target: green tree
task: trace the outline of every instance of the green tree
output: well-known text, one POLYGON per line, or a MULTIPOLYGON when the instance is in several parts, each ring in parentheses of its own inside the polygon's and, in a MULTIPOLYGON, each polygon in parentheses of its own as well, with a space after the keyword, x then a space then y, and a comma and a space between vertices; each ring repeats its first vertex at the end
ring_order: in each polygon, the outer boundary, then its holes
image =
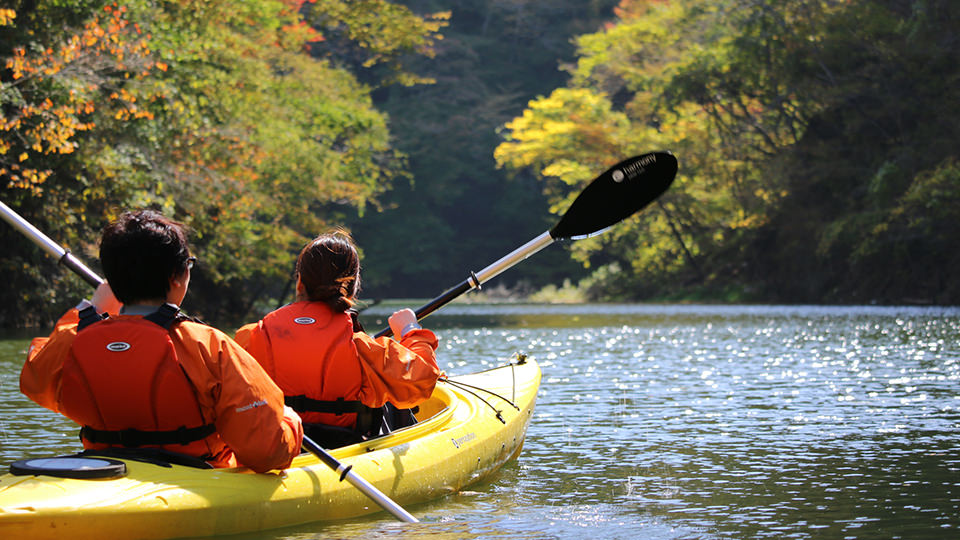
MULTIPOLYGON (((624 0, 618 10, 619 20, 603 31, 578 37, 578 59, 568 88, 610 103, 611 118, 621 115, 616 132, 627 131, 629 144, 611 144, 608 163, 637 148, 668 148, 678 153, 681 169, 676 183, 655 208, 631 227, 619 228, 611 238, 584 244, 580 259, 599 267, 596 277, 601 297, 647 298, 673 291, 688 295, 705 288, 714 296, 789 301, 898 300, 924 278, 913 258, 919 254, 899 246, 909 237, 902 231, 939 230, 929 241, 942 243, 954 229, 944 224, 934 228, 903 216, 919 209, 907 193, 927 193, 916 186, 938 177, 938 192, 949 192, 954 147, 948 143, 956 134, 956 41, 950 38, 957 8, 949 2, 787 1, 624 0), (896 263, 894 272, 874 263, 885 257, 896 263), (891 273, 892 279, 868 279, 891 273)), ((513 122, 497 157, 505 166, 539 168, 544 175, 560 177, 579 168, 581 157, 571 151, 581 133, 578 107, 558 107, 550 122, 574 128, 549 132, 523 120, 549 101, 569 95, 558 89, 551 97, 533 102, 524 115, 513 122), (531 140, 544 141, 539 149, 531 140)), ((945 302, 956 288, 946 277, 940 293, 924 297, 945 302)), ((941 269, 945 258, 931 255, 919 259, 941 269)), ((556 181, 546 180, 547 193, 556 188, 556 181)))
POLYGON ((756 273, 773 275, 767 286, 784 300, 823 299, 830 301, 958 303, 955 250, 932 250, 937 247, 958 241, 949 206, 956 192, 955 169, 960 112, 956 82, 960 76, 960 68, 954 60, 960 49, 954 37, 960 6, 950 1, 875 2, 852 2, 826 23, 829 38, 820 43, 816 64, 823 107, 811 120, 802 140, 780 158, 780 168, 792 194, 756 241, 756 273))

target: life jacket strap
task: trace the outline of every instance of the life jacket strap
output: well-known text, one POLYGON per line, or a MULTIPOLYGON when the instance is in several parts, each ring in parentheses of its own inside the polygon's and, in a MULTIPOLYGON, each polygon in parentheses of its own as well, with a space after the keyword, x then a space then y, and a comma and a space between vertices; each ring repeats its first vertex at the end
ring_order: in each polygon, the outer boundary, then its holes
POLYGON ((78 332, 91 325, 92 324, 108 318, 108 313, 100 314, 93 305, 90 305, 79 311, 79 319, 77 329, 78 332))
POLYGON ((179 307, 174 304, 166 303, 162 305, 155 311, 143 317, 144 319, 154 323, 168 330, 173 326, 173 324, 181 319, 179 315, 179 307))
MULTIPOLYGON (((144 319, 154 323, 168 330, 177 322, 184 320, 194 320, 181 314, 178 305, 167 303, 161 306, 155 311, 143 317, 144 319)), ((91 305, 86 307, 79 312, 79 320, 77 328, 78 332, 95 323, 110 317, 107 313, 102 314, 98 313, 95 307, 91 305)))
POLYGON ((216 432, 214 424, 206 424, 198 427, 190 428, 183 426, 175 430, 159 431, 146 431, 134 429, 116 430, 101 430, 86 426, 81 429, 80 434, 81 440, 85 439, 91 443, 112 445, 130 448, 144 446, 158 446, 178 444, 184 445, 201 440, 216 432))
POLYGON ((353 327, 353 333, 365 332, 365 330, 359 319, 359 313, 357 310, 350 308, 345 312, 350 316, 353 327))
POLYGON ((298 412, 312 412, 325 413, 339 415, 350 413, 355 413, 357 414, 365 412, 370 408, 355 400, 347 401, 343 398, 339 398, 336 400, 318 400, 306 397, 305 395, 298 395, 296 396, 285 396, 284 400, 286 405, 298 412))

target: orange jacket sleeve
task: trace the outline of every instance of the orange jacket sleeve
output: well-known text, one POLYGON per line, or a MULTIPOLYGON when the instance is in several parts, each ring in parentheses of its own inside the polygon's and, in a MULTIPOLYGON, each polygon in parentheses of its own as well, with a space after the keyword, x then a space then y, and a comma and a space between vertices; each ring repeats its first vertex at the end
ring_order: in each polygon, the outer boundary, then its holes
POLYGON ((388 337, 375 339, 364 333, 354 333, 354 341, 360 358, 364 380, 361 386, 360 399, 368 407, 382 407, 388 400, 399 408, 412 408, 430 397, 438 379, 442 373, 437 364, 435 351, 438 345, 438 339, 431 330, 419 329, 408 333, 400 342, 388 337))
POLYGON ((179 355, 183 354, 204 360, 184 366, 192 380, 201 390, 201 400, 210 400, 209 405, 215 412, 215 425, 220 436, 236 455, 239 462, 258 472, 286 468, 299 453, 303 434, 299 416, 284 406, 283 393, 253 357, 236 342, 218 330, 200 324, 185 322, 177 326, 174 332, 180 339, 175 340, 179 355))
POLYGON ((63 362, 76 336, 76 328, 79 318, 77 309, 70 309, 57 322, 55 328, 48 338, 38 337, 33 339, 27 354, 27 359, 21 371, 20 388, 22 393, 43 407, 59 412, 57 402, 63 362))

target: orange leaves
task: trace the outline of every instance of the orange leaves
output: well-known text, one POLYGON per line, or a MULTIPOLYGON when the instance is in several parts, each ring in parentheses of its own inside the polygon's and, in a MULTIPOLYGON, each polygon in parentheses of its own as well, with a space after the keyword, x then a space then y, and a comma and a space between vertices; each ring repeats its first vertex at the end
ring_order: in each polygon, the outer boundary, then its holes
POLYGON ((53 172, 42 166, 37 167, 25 162, 31 161, 31 155, 58 154, 70 154, 76 149, 77 143, 72 139, 77 132, 88 130, 94 125, 79 119, 92 106, 91 102, 77 99, 69 99, 66 103, 56 104, 49 97, 37 104, 28 103, 22 106, 13 118, 0 117, 0 166, 0 176, 6 179, 9 186, 29 190, 36 193, 40 191, 39 187, 53 172), (16 152, 16 162, 11 163, 13 157, 8 154, 16 152))
POLYGON ((61 105, 54 105, 50 99, 46 99, 39 107, 28 107, 24 109, 25 115, 38 117, 39 120, 25 125, 20 134, 28 144, 29 149, 37 153, 58 154, 68 154, 74 151, 76 143, 70 140, 76 132, 87 130, 93 127, 92 123, 79 121, 78 116, 81 110, 86 109, 90 102, 84 103, 61 105))
POLYGON ((137 105, 137 97, 130 92, 125 88, 120 88, 119 90, 111 93, 109 98, 115 102, 118 106, 116 112, 112 115, 115 120, 127 121, 135 119, 143 119, 152 120, 154 117, 153 113, 144 109, 137 105))
POLYGON ((288 36, 294 36, 298 42, 303 43, 303 47, 308 47, 310 43, 314 43, 324 41, 323 35, 317 31, 304 20, 300 20, 294 23, 286 25, 281 28, 281 34, 288 36))
POLYGON ((22 78, 26 67, 25 51, 22 47, 18 47, 13 50, 14 56, 6 61, 6 68, 11 70, 13 79, 16 80, 22 78))
POLYGON ((114 68, 126 69, 125 58, 135 58, 148 69, 156 64, 149 58, 150 50, 147 37, 141 37, 141 31, 137 25, 130 26, 129 21, 122 18, 125 8, 107 9, 109 16, 105 19, 96 18, 86 23, 82 30, 72 35, 62 43, 54 47, 48 47, 40 54, 27 56, 24 46, 13 48, 14 56, 6 60, 6 67, 11 70, 13 79, 17 80, 27 77, 53 77, 68 69, 92 68, 96 69, 104 67, 103 62, 112 62, 114 68))

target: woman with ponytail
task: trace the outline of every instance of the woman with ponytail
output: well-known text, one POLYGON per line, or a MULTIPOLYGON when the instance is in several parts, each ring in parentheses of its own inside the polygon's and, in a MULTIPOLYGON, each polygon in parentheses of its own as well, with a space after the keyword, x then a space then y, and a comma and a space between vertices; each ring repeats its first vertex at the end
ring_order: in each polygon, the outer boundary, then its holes
POLYGON ((296 301, 269 313, 261 321, 244 326, 237 332, 236 340, 255 357, 284 392, 286 403, 301 415, 306 434, 323 446, 330 448, 361 441, 389 430, 392 426, 383 426, 383 408, 410 409, 429 398, 441 373, 436 362, 437 337, 429 330, 421 328, 410 309, 399 310, 388 319, 395 338, 383 337, 376 340, 362 331, 352 309, 360 288, 360 265, 356 247, 348 234, 339 230, 319 236, 304 247, 297 260, 296 301))

